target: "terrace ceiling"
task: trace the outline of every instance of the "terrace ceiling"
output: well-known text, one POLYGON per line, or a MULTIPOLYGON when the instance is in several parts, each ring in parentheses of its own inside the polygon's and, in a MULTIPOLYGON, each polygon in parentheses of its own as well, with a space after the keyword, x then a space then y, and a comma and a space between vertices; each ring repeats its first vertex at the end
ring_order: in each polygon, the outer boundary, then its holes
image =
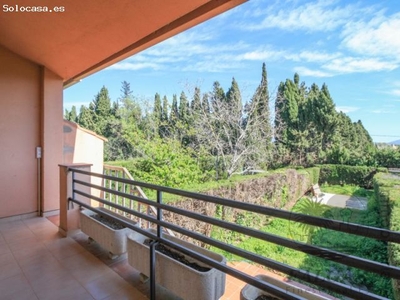
POLYGON ((37 1, 34 5, 31 0, 18 0, 18 7, 14 4, 2 5, 0 13, 0 45, 25 58, 49 69, 64 79, 64 86, 68 85, 166 39, 242 3, 248 0, 119 0, 115 1, 105 0, 87 0, 83 1, 71 0, 56 1, 52 0, 45 0, 37 1), (21 12, 39 6, 47 8, 53 12, 21 12), (64 7, 64 12, 55 12, 55 7, 64 7))

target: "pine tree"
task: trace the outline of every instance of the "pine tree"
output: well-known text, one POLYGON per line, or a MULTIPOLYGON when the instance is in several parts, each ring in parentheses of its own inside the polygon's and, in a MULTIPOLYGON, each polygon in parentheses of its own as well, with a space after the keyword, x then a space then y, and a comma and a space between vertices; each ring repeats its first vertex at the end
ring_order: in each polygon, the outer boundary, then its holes
POLYGON ((71 108, 71 111, 65 110, 65 114, 64 118, 70 121, 77 123, 78 121, 78 116, 77 112, 76 107, 74 104, 71 108))
POLYGON ((109 117, 111 112, 111 101, 109 95, 108 89, 104 86, 103 86, 100 91, 95 97, 94 101, 93 102, 94 106, 94 110, 96 114, 99 118, 104 119, 109 117))
POLYGON ((120 99, 127 99, 131 97, 132 97, 132 93, 133 93, 130 87, 130 83, 126 82, 128 81, 123 81, 122 84, 121 91, 121 95, 120 99))
POLYGON ((94 120, 94 113, 89 109, 86 106, 82 105, 80 109, 78 120, 79 125, 83 127, 84 128, 95 131, 96 129, 95 123, 94 120))

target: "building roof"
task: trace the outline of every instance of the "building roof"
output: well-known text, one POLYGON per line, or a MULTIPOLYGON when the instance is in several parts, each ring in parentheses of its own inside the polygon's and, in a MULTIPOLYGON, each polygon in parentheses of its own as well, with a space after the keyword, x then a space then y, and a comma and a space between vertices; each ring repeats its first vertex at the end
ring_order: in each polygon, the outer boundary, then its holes
POLYGON ((64 86, 69 85, 95 72, 113 64, 223 12, 248 0, 148 0, 144 1, 122 0, 113 1, 105 0, 87 0, 83 1, 69 0, 58 1, 50 0, 42 0, 36 3, 29 0, 19 0, 17 4, 2 4, 1 8, 0 29, 0 45, 25 58, 47 68, 64 79, 64 86), (50 12, 42 12, 47 8, 50 12), (34 13, 33 10, 42 10, 34 13))

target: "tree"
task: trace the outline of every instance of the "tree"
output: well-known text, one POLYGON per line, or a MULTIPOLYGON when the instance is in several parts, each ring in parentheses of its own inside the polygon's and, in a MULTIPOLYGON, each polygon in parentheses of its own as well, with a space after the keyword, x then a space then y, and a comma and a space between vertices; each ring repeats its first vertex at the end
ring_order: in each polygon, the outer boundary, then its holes
POLYGON ((270 97, 268 89, 268 85, 267 72, 265 63, 263 63, 262 68, 262 72, 261 81, 254 94, 251 100, 251 103, 255 102, 257 105, 254 110, 252 118, 258 118, 260 123, 262 123, 259 129, 261 138, 259 142, 262 144, 265 150, 266 151, 262 152, 269 156, 271 148, 272 132, 271 119, 269 105, 269 101, 270 97))
MULTIPOLYGON (((246 120, 242 113, 232 113, 232 109, 231 102, 225 100, 226 98, 220 92, 222 89, 218 83, 214 83, 214 88, 211 94, 213 108, 211 112, 207 111, 203 105, 201 112, 201 116, 195 119, 194 127, 196 136, 199 142, 209 153, 215 157, 217 173, 217 179, 222 175, 219 169, 219 165, 222 166, 222 172, 229 177, 236 172, 248 171, 242 167, 250 169, 258 166, 263 163, 261 153, 265 152, 264 144, 260 143, 263 123, 262 118, 258 118, 255 111, 259 105, 260 97, 255 97, 253 102, 249 103, 246 109, 247 115, 246 120)), ((231 88, 230 98, 233 96, 232 91, 236 88, 231 88)))
POLYGON ((166 96, 163 97, 162 109, 161 120, 160 119, 159 131, 160 137, 164 138, 169 135, 169 126, 168 121, 169 123, 168 116, 168 100, 166 96))
POLYGON ((206 92, 203 96, 202 101, 201 108, 202 106, 202 111, 204 111, 207 115, 210 114, 211 111, 209 101, 209 96, 206 92))
POLYGON ((78 120, 79 125, 83 127, 84 128, 95 131, 96 127, 94 120, 94 113, 89 109, 86 106, 82 105, 80 109, 78 120))
POLYGON ((132 93, 133 93, 130 86, 130 83, 126 82, 128 81, 124 81, 123 80, 122 85, 120 92, 121 90, 121 95, 120 99, 127 99, 132 97, 132 93))
POLYGON ((176 129, 176 125, 179 119, 179 113, 178 108, 177 95, 175 94, 174 93, 173 97, 170 114, 169 119, 170 126, 171 130, 175 131, 176 129))
POLYGON ((202 107, 201 99, 201 95, 200 88, 196 87, 195 88, 193 99, 191 103, 191 110, 193 114, 196 114, 201 111, 201 105, 202 107))
POLYGON ((94 101, 93 101, 95 112, 98 117, 102 119, 106 119, 110 116, 111 108, 111 102, 108 90, 104 85, 99 92, 95 97, 94 101))
POLYGON ((78 121, 78 115, 76 110, 76 106, 74 105, 71 107, 71 111, 68 111, 66 108, 64 118, 67 120, 77 123, 78 121))
POLYGON ((225 93, 223 89, 218 81, 215 81, 213 84, 213 90, 210 94, 210 98, 212 110, 215 111, 218 107, 220 102, 225 102, 225 97, 226 97, 225 93))
POLYGON ((154 101, 153 114, 157 122, 160 122, 162 118, 162 109, 161 98, 159 94, 157 92, 155 95, 154 101))

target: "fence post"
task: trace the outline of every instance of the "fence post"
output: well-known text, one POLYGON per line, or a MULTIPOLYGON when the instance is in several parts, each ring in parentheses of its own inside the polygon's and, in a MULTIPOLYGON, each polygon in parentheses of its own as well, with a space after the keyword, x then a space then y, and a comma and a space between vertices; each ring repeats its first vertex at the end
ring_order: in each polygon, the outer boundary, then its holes
MULTIPOLYGON (((157 207, 157 220, 160 221, 163 219, 162 216, 162 209, 159 207, 157 207)), ((157 202, 158 204, 162 204, 162 192, 158 190, 157 191, 157 202)), ((161 238, 162 236, 162 226, 158 224, 157 225, 157 234, 158 238, 161 238)))
POLYGON ((156 269, 156 259, 155 248, 158 243, 157 241, 152 241, 149 246, 150 250, 150 299, 152 300, 156 300, 156 269))

